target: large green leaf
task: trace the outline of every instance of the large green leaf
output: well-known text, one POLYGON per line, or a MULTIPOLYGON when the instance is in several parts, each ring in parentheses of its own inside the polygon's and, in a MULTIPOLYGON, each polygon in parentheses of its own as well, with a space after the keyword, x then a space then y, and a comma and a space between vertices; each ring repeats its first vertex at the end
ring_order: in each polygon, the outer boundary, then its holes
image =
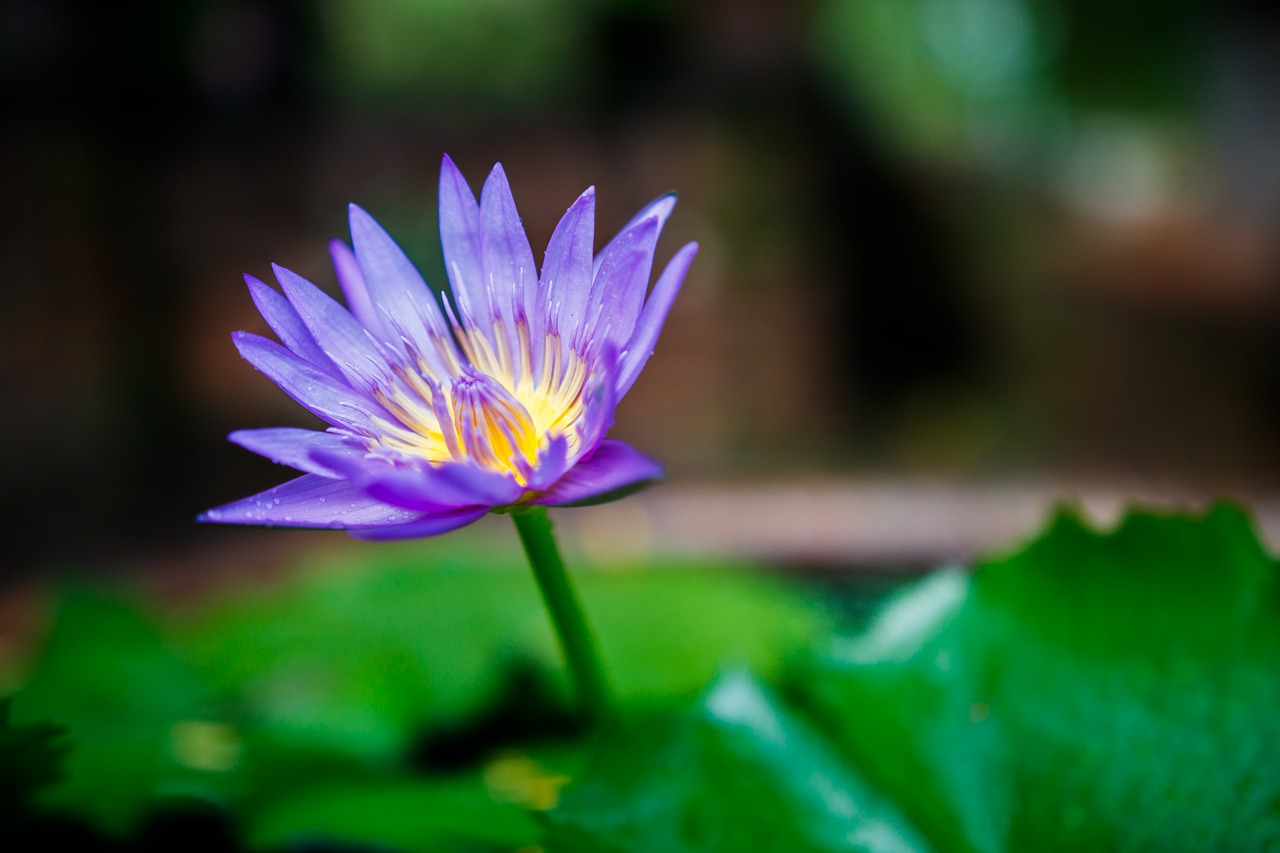
POLYGON ((1275 568, 1240 511, 1222 506, 1201 519, 1134 512, 1111 535, 1093 532, 1071 513, 1062 513, 1043 536, 1015 555, 987 562, 972 576, 947 572, 927 579, 892 603, 864 635, 843 642, 791 678, 791 692, 818 720, 851 762, 893 799, 940 850, 1273 850, 1280 844, 1280 617, 1275 568))
POLYGON ((553 853, 688 853, 718 851, 751 851, 903 853, 930 849, 893 808, 799 719, 777 703, 759 683, 743 672, 723 676, 693 713, 651 715, 602 734, 592 765, 547 816, 547 849, 553 853))

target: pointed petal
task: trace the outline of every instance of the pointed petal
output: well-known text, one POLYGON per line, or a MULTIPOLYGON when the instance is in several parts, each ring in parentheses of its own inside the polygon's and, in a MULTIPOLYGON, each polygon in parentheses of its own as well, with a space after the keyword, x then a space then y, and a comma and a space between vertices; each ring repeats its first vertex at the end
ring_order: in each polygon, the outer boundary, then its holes
POLYGON ((557 331, 567 339, 572 339, 574 332, 582 322, 591 280, 595 203, 595 188, 588 188, 569 208, 561 219, 551 237, 545 256, 539 288, 538 313, 549 322, 542 330, 534 329, 535 333, 549 329, 557 331))
POLYGON ((496 164, 482 189, 480 204, 481 239, 486 282, 492 293, 495 306, 503 319, 509 323, 517 318, 530 316, 535 309, 537 292, 537 272, 529 242, 518 213, 508 181, 501 164, 496 164))
POLYGON ((280 464, 286 465, 301 471, 331 478, 342 476, 334 469, 317 463, 311 456, 312 452, 323 451, 343 458, 362 456, 362 450, 353 444, 352 440, 338 434, 295 428, 267 428, 235 431, 227 437, 230 441, 280 464))
POLYGON ((658 234, 658 221, 656 217, 642 220, 630 226, 618 235, 601 254, 600 261, 589 295, 585 321, 579 331, 578 347, 600 352, 605 345, 620 348, 630 338, 643 305, 648 285, 658 234))
POLYGON ((513 480, 497 472, 484 470, 473 465, 455 463, 434 467, 427 463, 419 465, 395 465, 381 459, 355 459, 317 450, 313 458, 316 464, 335 470, 358 486, 373 498, 403 508, 429 512, 436 512, 466 507, 490 507, 506 505, 518 499, 522 490, 513 480))
POLYGON ((621 441, 610 439, 601 442, 590 458, 580 461, 546 492, 530 502, 550 506, 581 506, 607 502, 624 497, 649 485, 663 476, 663 470, 660 464, 621 441))
POLYGON ((635 382, 654 349, 658 337, 691 263, 698 250, 698 243, 689 243, 677 252, 661 274, 643 307, 635 329, 621 355, 617 388, 617 398, 621 399, 635 382))
POLYGON ((325 371, 337 375, 338 371, 317 343, 297 312, 284 296, 268 285, 247 273, 244 278, 256 307, 264 319, 286 347, 300 357, 311 362, 325 371))
POLYGON ((331 258, 339 284, 351 312, 364 327, 385 343, 394 343, 393 339, 389 337, 378 313, 373 306, 359 263, 353 251, 342 240, 333 239, 329 245, 331 258))
POLYGON ((673 191, 651 202, 639 211, 596 256, 593 269, 593 279, 598 273, 599 267, 602 259, 615 240, 634 225, 646 219, 656 218, 659 236, 666 221, 672 212, 677 200, 677 196, 673 191))
POLYGON ((387 527, 352 529, 348 531, 352 537, 367 540, 385 541, 431 537, 455 530, 475 522, 489 512, 486 507, 457 510, 451 512, 425 516, 413 522, 387 527))
MULTIPOLYGON (((446 155, 442 160, 439 191, 439 217, 441 240, 445 265, 455 299, 464 321, 478 321, 489 316, 490 306, 485 277, 481 242, 480 207, 471 189, 452 160, 446 155)), ((488 323, 484 323, 480 327, 487 332, 488 323)))
POLYGON ((198 520, 211 523, 244 524, 314 528, 370 527, 384 525, 399 525, 420 518, 417 514, 373 500, 351 483, 310 474, 305 475, 250 497, 212 509, 200 516, 198 520))
POLYGON ((323 351, 343 375, 358 387, 369 388, 390 385, 391 372, 385 358, 378 350, 367 330, 340 304, 311 283, 286 268, 275 266, 275 273, 287 297, 323 351))
POLYGON ((356 205, 350 205, 350 222, 354 247, 370 298, 386 329, 393 334, 400 329, 432 367, 443 371, 436 343, 450 340, 450 335, 437 304, 422 277, 400 248, 372 217, 356 205))
POLYGON ((236 332, 231 336, 241 355, 297 402, 332 425, 369 432, 371 414, 390 420, 391 415, 375 402, 319 368, 272 341, 250 333, 236 332))

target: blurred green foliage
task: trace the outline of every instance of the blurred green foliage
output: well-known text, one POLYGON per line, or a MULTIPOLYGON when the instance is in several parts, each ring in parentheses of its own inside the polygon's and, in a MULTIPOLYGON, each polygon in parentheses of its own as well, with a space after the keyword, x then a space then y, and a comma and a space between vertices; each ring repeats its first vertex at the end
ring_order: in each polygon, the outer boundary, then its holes
POLYGON ((390 850, 509 850, 538 844, 551 853, 766 850, 822 851, 1255 850, 1280 845, 1279 595, 1275 561, 1262 549, 1243 512, 1221 506, 1202 517, 1132 512, 1113 533, 1097 533, 1066 511, 1022 551, 981 563, 974 572, 940 571, 896 593, 864 630, 845 633, 811 592, 734 566, 668 566, 582 573, 581 588, 618 690, 620 715, 592 733, 574 713, 535 588, 506 547, 465 537, 404 547, 346 549, 288 575, 166 610, 86 590, 69 594, 15 710, 67 723, 73 748, 63 781, 43 796, 44 805, 83 817, 104 832, 126 833, 167 803, 192 800, 222 808, 250 849, 285 849, 310 842, 367 845, 390 850))
POLYGON ((1099 118, 1187 123, 1202 96, 1205 4, 1192 0, 1137 0, 1119 5, 1101 0, 826 0, 817 6, 813 36, 814 55, 857 112, 867 115, 895 147, 937 163, 971 159, 1005 168, 1043 168, 1045 159, 1057 156, 1081 121, 1099 118))
POLYGON ((574 4, 563 0, 528 0, 516 3, 499 0, 390 0, 374 4, 352 0, 331 0, 321 6, 322 23, 330 61, 323 67, 329 82, 338 93, 363 102, 447 104, 457 109, 482 103, 489 107, 520 108, 564 100, 584 78, 582 18, 574 4))
POLYGON ((14 726, 10 721, 11 699, 0 700, 0 829, 27 818, 38 792, 58 782, 62 777, 62 761, 67 751, 65 728, 48 722, 14 726))
MULTIPOLYGON (((44 798, 47 806, 85 818, 108 833, 127 833, 163 802, 183 796, 222 805, 243 816, 248 839, 274 842, 315 830, 397 842, 420 836, 418 848, 461 827, 484 828, 497 841, 534 831, 521 805, 488 798, 479 775, 490 752, 531 733, 518 730, 525 718, 546 719, 552 735, 575 731, 554 722, 568 703, 557 648, 533 582, 516 551, 464 536, 412 545, 349 549, 310 561, 293 573, 166 610, 119 592, 76 590, 65 595, 17 707, 27 719, 55 718, 71 728, 73 745, 65 782, 44 798), (416 779, 411 768, 423 744, 465 735, 480 718, 492 723, 477 734, 495 741, 463 756, 471 761, 456 778, 416 779), (495 702, 511 706, 494 717, 495 702)), ((618 694, 627 703, 644 707, 696 696, 722 664, 742 664, 771 674, 827 629, 827 617, 817 599, 740 566, 673 565, 582 573, 580 588, 618 694)))

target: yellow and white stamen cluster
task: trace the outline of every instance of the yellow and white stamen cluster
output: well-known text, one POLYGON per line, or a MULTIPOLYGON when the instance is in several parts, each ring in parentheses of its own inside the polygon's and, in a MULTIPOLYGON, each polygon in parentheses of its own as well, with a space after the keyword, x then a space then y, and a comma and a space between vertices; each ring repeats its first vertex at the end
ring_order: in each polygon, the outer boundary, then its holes
POLYGON ((443 371, 418 354, 393 367, 396 379, 375 390, 375 396, 394 420, 378 417, 374 421, 378 431, 371 441, 371 452, 391 458, 419 458, 436 465, 468 461, 483 468, 512 476, 520 485, 526 485, 542 451, 556 436, 565 436, 568 458, 574 458, 581 445, 590 373, 587 360, 553 332, 539 336, 540 352, 535 353, 527 322, 512 323, 512 335, 501 321, 494 323, 492 339, 473 326, 465 328, 455 324, 453 338, 435 340, 434 354, 443 371))

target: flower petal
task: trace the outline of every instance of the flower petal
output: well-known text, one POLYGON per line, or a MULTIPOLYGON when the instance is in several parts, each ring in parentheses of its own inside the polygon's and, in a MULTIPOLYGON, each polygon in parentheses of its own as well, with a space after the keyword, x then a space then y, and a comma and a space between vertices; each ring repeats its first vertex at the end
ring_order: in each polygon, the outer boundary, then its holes
POLYGON ((612 245, 620 236, 634 225, 646 219, 656 218, 659 234, 673 210, 677 200, 677 195, 673 192, 658 198, 648 204, 638 212, 596 256, 593 268, 593 278, 597 275, 601 261, 612 245))
MULTIPOLYGON (((451 337, 440 310, 425 281, 400 248, 381 226, 365 211, 353 204, 350 208, 350 224, 354 248, 370 298, 386 329, 395 337, 401 332, 437 372, 444 373, 444 366, 437 347, 449 344, 451 337)), ((400 348, 397 340, 389 341, 400 348)))
POLYGON ((538 315, 547 321, 546 327, 533 329, 535 340, 548 330, 558 332, 568 340, 572 340, 574 332, 583 321, 584 310, 591 283, 592 251, 594 231, 595 192, 593 187, 587 189, 569 208, 556 226, 547 248, 539 286, 538 315))
POLYGON ((475 522, 488 513, 488 508, 480 508, 464 509, 433 515, 424 516, 417 520, 409 523, 385 527, 352 529, 348 531, 351 536, 358 539, 382 541, 431 537, 455 530, 475 522))
POLYGON ((480 202, 481 244, 486 282, 491 291, 495 307, 507 324, 531 316, 536 307, 537 287, 537 272, 529 242, 517 210, 507 178, 501 164, 496 164, 483 185, 480 202))
POLYGON ((392 381, 390 369, 385 357, 380 353, 368 331, 341 305, 310 282, 283 267, 273 266, 276 275, 288 299, 311 332, 316 342, 332 362, 351 383, 369 390, 390 385, 392 381))
POLYGON ((579 462, 548 490, 530 503, 549 506, 581 506, 607 502, 618 499, 641 489, 662 477, 663 470, 660 464, 621 441, 610 439, 601 442, 590 457, 579 462))
POLYGON ((618 349, 630 338, 643 305, 648 286, 659 227, 658 218, 652 217, 635 223, 616 236, 601 254, 588 299, 585 321, 579 329, 578 346, 599 351, 608 345, 618 349))
POLYGON ((580 428, 581 443, 578 458, 589 456, 593 449, 603 438, 608 429, 613 425, 618 399, 616 391, 617 383, 617 361, 616 350, 611 347, 606 349, 599 358, 593 383, 587 390, 587 398, 580 428))
POLYGON ((393 464, 381 458, 355 458, 318 449, 313 458, 314 463, 338 472, 375 499, 404 508, 427 512, 436 512, 460 508, 482 506, 487 508, 509 504, 518 499, 522 490, 512 479, 498 472, 486 470, 470 464, 456 463, 434 466, 425 462, 419 465, 393 464))
POLYGON ((358 261, 352 249, 341 240, 333 239, 329 245, 331 258, 339 284, 351 312, 361 324, 380 340, 386 343, 394 343, 393 339, 389 336, 371 299, 358 261))
POLYGON ((284 296, 268 285, 247 273, 244 278, 256 307, 283 344, 295 354, 334 375, 338 374, 336 367, 324 353, 297 312, 284 296))
MULTIPOLYGON (((442 160, 439 189, 439 222, 444 261, 454 298, 465 323, 487 320, 490 312, 490 301, 484 269, 481 244, 480 207, 473 192, 452 160, 446 155, 442 160)), ((488 322, 478 323, 482 331, 489 332, 488 322)))
POLYGON ((542 449, 528 485, 528 489, 535 492, 543 491, 558 480, 567 469, 569 464, 568 453, 568 440, 564 434, 558 434, 550 437, 547 447, 542 449))
POLYGON ((658 337, 691 263, 698 250, 698 243, 689 243, 678 251, 663 271, 644 305, 634 331, 621 354, 617 387, 617 398, 621 399, 628 392, 652 354, 658 337))
POLYGON ((385 525, 399 525, 420 519, 420 515, 372 499, 352 483, 311 474, 305 475, 250 497, 209 510, 197 519, 202 522, 321 528, 371 527, 385 525))
POLYGON ((253 452, 268 458, 277 463, 289 466, 301 471, 331 478, 342 476, 334 469, 317 463, 310 455, 316 451, 322 451, 342 457, 358 456, 362 450, 352 445, 352 439, 334 433, 295 428, 266 428, 235 431, 228 436, 229 440, 253 452))
POLYGON ((375 415, 387 420, 393 418, 380 405, 282 346, 265 338, 245 332, 235 332, 232 336, 235 345, 243 357, 269 378, 297 402, 332 425, 367 432, 371 430, 370 418, 375 415))

